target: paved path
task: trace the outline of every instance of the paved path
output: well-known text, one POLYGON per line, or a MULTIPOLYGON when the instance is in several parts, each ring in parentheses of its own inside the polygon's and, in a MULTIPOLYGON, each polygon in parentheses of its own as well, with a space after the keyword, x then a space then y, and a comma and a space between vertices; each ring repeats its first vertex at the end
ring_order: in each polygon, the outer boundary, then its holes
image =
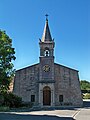
POLYGON ((27 113, 27 115, 23 114, 24 113, 20 114, 16 114, 6 113, 0 113, 0 120, 75 120, 71 117, 60 117, 56 116, 44 115, 31 115, 27 113))
POLYGON ((82 110, 78 112, 74 118, 77 120, 90 120, 90 108, 88 109, 89 108, 84 109, 86 108, 82 109, 80 109, 82 110))
POLYGON ((74 118, 77 120, 90 120, 90 98, 89 100, 85 100, 84 103, 84 108, 83 108, 75 114, 74 118))
POLYGON ((0 120, 90 120, 90 99, 89 101, 85 101, 84 104, 84 108, 77 108, 77 109, 75 108, 69 109, 53 110, 45 111, 47 110, 43 111, 39 111, 27 112, 14 112, 0 113, 0 120))

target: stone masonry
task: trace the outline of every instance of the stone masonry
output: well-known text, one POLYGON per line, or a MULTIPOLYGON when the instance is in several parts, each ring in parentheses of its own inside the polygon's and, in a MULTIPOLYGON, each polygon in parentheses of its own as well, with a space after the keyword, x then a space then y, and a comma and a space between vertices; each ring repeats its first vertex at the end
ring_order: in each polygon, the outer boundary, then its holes
POLYGON ((21 97, 24 102, 34 102, 32 103, 36 106, 46 107, 45 106, 53 107, 51 106, 82 106, 83 104, 81 93, 79 78, 78 71, 74 69, 68 67, 55 63, 54 62, 54 49, 55 45, 54 41, 51 36, 48 23, 48 19, 46 19, 45 27, 44 30, 42 38, 39 43, 40 47, 40 56, 39 58, 40 62, 31 66, 18 70, 16 72, 14 80, 14 86, 13 90, 14 94, 15 94, 21 97))

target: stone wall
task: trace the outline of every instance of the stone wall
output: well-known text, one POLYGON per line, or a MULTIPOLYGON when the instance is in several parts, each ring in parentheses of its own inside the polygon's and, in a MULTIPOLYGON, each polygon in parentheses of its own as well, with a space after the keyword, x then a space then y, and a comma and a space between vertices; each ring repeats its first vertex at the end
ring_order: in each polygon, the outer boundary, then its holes
POLYGON ((83 103, 82 100, 80 86, 78 72, 77 70, 71 69, 67 67, 57 64, 55 64, 55 105, 60 105, 62 104, 65 105, 63 104, 67 105, 82 106, 83 103), (61 103, 59 101, 59 95, 63 95, 63 102, 61 103))
MULTIPOLYGON (((52 96, 55 96, 55 98, 52 98, 52 105, 58 106, 65 105, 82 106, 83 102, 82 101, 81 93, 79 80, 78 71, 55 63, 54 66, 54 77, 55 83, 51 83, 53 84, 53 89, 50 90, 54 92, 52 92, 52 96), (59 100, 59 95, 63 95, 63 101, 62 104, 59 100)), ((24 102, 30 102, 31 100, 31 95, 35 95, 35 105, 40 105, 40 101, 41 97, 43 100, 43 95, 40 94, 41 86, 40 88, 39 84, 43 86, 47 85, 51 88, 50 83, 39 83, 40 81, 40 75, 39 70, 40 64, 35 64, 37 65, 30 66, 20 70, 16 71, 16 73, 14 81, 14 87, 13 92, 17 95, 21 97, 24 102)), ((41 99, 41 103, 43 106, 43 102, 41 99)), ((42 89, 43 91, 43 88, 42 89)))
POLYGON ((14 88, 13 92, 17 95, 23 98, 21 99, 25 102, 30 102, 31 100, 31 95, 35 95, 35 104, 39 103, 38 102, 39 94, 39 87, 38 89, 39 85, 38 87, 39 75, 39 64, 38 64, 28 67, 25 68, 20 70, 16 71, 16 73, 14 81, 14 88))

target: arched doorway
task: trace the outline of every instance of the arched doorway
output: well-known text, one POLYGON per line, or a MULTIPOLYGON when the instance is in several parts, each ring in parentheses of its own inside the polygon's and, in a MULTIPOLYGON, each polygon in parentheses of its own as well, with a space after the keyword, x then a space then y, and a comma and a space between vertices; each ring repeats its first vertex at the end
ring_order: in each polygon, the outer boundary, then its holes
POLYGON ((43 88, 43 105, 51 105, 51 91, 50 87, 46 86, 43 88))

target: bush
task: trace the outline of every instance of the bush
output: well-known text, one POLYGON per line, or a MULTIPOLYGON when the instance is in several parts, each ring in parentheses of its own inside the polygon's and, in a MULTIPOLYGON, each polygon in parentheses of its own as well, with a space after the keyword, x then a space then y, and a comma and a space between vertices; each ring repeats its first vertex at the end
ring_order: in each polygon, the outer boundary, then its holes
POLYGON ((12 94, 14 93, 6 93, 2 96, 4 96, 4 101, 3 105, 5 106, 9 106, 11 108, 17 108, 21 106, 22 102, 22 98, 18 97, 19 96, 12 94))
POLYGON ((32 108, 33 104, 32 102, 23 102, 21 105, 21 107, 26 108, 32 108))
POLYGON ((85 93, 87 94, 83 94, 83 99, 90 99, 90 93, 85 93))
POLYGON ((4 98, 2 94, 0 94, 0 107, 4 102, 4 98))
POLYGON ((0 112, 2 112, 5 111, 3 112, 9 111, 9 107, 3 106, 0 107, 0 112))

